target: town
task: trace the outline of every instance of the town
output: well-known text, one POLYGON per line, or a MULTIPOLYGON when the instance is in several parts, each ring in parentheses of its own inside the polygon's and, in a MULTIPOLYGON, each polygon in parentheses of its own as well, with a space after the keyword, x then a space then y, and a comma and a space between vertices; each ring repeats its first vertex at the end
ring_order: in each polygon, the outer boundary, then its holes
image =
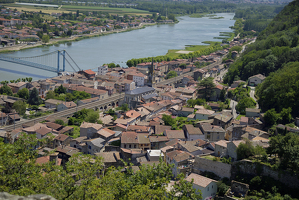
MULTIPOLYGON (((239 172, 254 174, 255 163, 250 160, 241 160, 247 157, 236 152, 240 144, 251 145, 255 148, 268 148, 270 133, 263 131, 264 123, 263 114, 256 103, 249 107, 238 105, 242 99, 241 94, 255 101, 254 88, 266 78, 262 74, 257 74, 244 81, 237 80, 230 86, 224 85, 222 80, 229 66, 249 42, 254 42, 254 38, 240 40, 236 37, 227 47, 205 56, 189 59, 178 59, 171 61, 141 63, 129 68, 100 66, 97 71, 86 70, 37 81, 26 78, 13 81, 2 81, 0 91, 11 96, 1 95, 2 110, 7 112, 1 112, 1 123, 2 127, 0 135, 5 142, 14 143, 22 134, 35 135, 37 139, 46 139, 48 143, 36 147, 39 153, 36 163, 43 164, 52 161, 57 165, 65 165, 74 154, 81 153, 103 158, 104 168, 124 166, 123 161, 132 163, 132 171, 138 171, 140 166, 147 164, 151 165, 159 163, 161 159, 168 164, 174 164, 172 171, 174 179, 182 172, 188 182, 194 179, 193 187, 202 191, 202 199, 214 198, 216 194, 228 197, 245 197, 249 189, 249 185, 235 180, 237 174, 232 169, 236 164, 244 166, 250 165, 254 169, 250 171, 241 168, 239 172), (227 178, 233 180, 228 190, 217 194, 217 181, 227 178), (31 105, 26 110, 26 101, 31 105), (83 107, 90 105, 91 110, 83 107), (209 179, 207 173, 213 174, 209 179), (25 108, 19 104, 25 104, 25 108)), ((285 125, 278 125, 277 131, 285 130, 285 125)), ((265 164, 265 171, 269 170, 265 164)))

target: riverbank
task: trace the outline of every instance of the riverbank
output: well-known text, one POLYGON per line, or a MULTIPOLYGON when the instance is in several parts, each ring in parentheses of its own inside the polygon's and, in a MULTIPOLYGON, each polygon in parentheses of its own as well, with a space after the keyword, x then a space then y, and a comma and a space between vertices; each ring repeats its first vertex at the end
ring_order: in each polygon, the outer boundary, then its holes
POLYGON ((127 32, 132 31, 138 29, 142 29, 148 27, 146 26, 151 26, 161 24, 159 23, 142 23, 139 27, 135 27, 126 29, 121 29, 110 31, 93 33, 82 35, 70 36, 72 37, 67 38, 51 39, 47 44, 43 43, 40 41, 35 44, 30 45, 24 44, 15 45, 13 46, 0 48, 0 53, 6 53, 18 51, 28 49, 42 47, 47 46, 51 46, 57 44, 65 43, 75 41, 79 41, 84 39, 88 39, 94 37, 98 37, 107 35, 111 34, 127 32))

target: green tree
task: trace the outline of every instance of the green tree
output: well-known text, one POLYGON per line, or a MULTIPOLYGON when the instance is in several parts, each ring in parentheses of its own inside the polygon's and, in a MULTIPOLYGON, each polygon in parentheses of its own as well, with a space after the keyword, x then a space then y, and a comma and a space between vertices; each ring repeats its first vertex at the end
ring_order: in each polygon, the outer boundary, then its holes
POLYGON ((168 79, 172 78, 177 77, 177 73, 174 71, 169 71, 166 76, 166 79, 168 79))
POLYGON ((26 88, 24 88, 20 90, 17 92, 17 94, 19 97, 20 98, 26 99, 26 101, 29 97, 29 90, 26 88))
POLYGON ((63 85, 61 85, 53 91, 58 94, 66 94, 66 89, 67 88, 63 87, 63 85))
POLYGON ((43 35, 42 38, 42 42, 44 43, 48 43, 50 39, 49 35, 43 35))
POLYGON ((267 113, 264 114, 264 118, 266 126, 270 126, 269 127, 274 125, 275 124, 276 124, 279 119, 279 113, 278 115, 274 108, 272 109, 271 109, 265 112, 267 113))
POLYGON ((214 93, 213 89, 215 88, 215 83, 214 85, 213 78, 211 77, 207 77, 209 78, 204 79, 199 82, 197 86, 198 90, 198 93, 203 95, 204 99, 209 100, 209 99, 213 94, 214 93))
POLYGON ((125 112, 129 110, 128 104, 124 103, 126 104, 122 104, 119 108, 118 106, 117 110, 121 110, 125 111, 125 112))
POLYGON ((27 102, 29 103, 27 104, 34 105, 38 105, 40 104, 40 100, 38 90, 34 87, 29 93, 29 97, 27 102))
POLYGON ((283 108, 281 112, 280 113, 280 123, 285 124, 287 124, 291 122, 292 120, 292 114, 291 116, 292 108, 290 107, 288 108, 283 108))
POLYGON ((239 145, 236 150, 237 154, 237 159, 239 160, 250 157, 250 156, 254 155, 254 148, 251 141, 247 139, 246 139, 244 143, 243 142, 239 144, 239 145))
POLYGON ((243 115, 246 114, 246 108, 254 108, 256 104, 256 102, 250 97, 244 97, 246 98, 242 98, 238 103, 236 107, 236 109, 239 113, 243 115))
POLYGON ((99 113, 95 111, 92 111, 88 112, 88 113, 85 119, 86 122, 95 123, 98 121, 99 117, 99 113))
POLYGON ((11 96, 13 95, 13 93, 10 87, 6 85, 3 85, 0 89, 0 94, 5 94, 11 96))
POLYGON ((162 119, 164 121, 165 125, 171 126, 176 124, 176 120, 171 117, 173 116, 169 115, 163 114, 162 119))
POLYGON ((226 90, 223 88, 220 93, 220 95, 219 99, 224 102, 225 100, 226 90))
POLYGON ((57 119, 56 118, 55 123, 63 126, 65 125, 63 120, 59 119, 57 119))
POLYGON ((17 100, 13 105, 13 109, 15 109, 20 115, 24 115, 26 111, 26 103, 21 100, 17 100))
POLYGON ((46 94, 46 100, 49 99, 55 99, 55 92, 51 90, 49 90, 46 94))

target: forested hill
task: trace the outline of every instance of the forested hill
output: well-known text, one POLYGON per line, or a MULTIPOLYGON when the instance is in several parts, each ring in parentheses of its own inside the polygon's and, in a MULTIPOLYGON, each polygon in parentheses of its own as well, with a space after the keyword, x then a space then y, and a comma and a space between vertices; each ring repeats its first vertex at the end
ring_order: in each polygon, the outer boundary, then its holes
POLYGON ((264 31, 262 31, 258 38, 259 39, 264 39, 268 36, 272 34, 274 34, 280 31, 284 31, 289 29, 293 29, 295 27, 299 25, 299 0, 295 0, 284 7, 284 9, 277 15, 276 16, 264 31))
POLYGON ((296 0, 287 5, 270 23, 258 36, 256 42, 251 45, 249 45, 243 55, 231 65, 227 74, 224 79, 224 82, 230 84, 235 80, 242 80, 247 81, 249 77, 258 74, 263 74, 267 76, 266 81, 258 87, 257 92, 259 99, 259 103, 263 111, 266 111, 274 107, 277 112, 280 112, 284 109, 291 108, 293 117, 299 116, 299 110, 295 103, 299 96, 299 45, 299 0, 296 0))

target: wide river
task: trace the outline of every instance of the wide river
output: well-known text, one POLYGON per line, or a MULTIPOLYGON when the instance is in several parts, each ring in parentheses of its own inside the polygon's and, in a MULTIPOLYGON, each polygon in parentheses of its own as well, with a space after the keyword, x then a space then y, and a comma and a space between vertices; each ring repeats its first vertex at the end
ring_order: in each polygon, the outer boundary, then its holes
MULTIPOLYGON (((24 50, 7 54, 8 56, 19 57, 27 57, 40 55, 52 52, 58 50, 66 50, 79 66, 82 69, 91 69, 95 70, 100 65, 113 62, 122 66, 126 66, 126 61, 133 58, 139 58, 156 56, 161 55, 165 55, 169 49, 184 49, 186 45, 200 45, 204 41, 222 41, 213 37, 218 37, 220 32, 229 32, 233 31, 229 27, 234 25, 234 13, 218 13, 216 17, 224 17, 220 19, 209 19, 208 17, 198 18, 191 18, 187 16, 179 17, 179 23, 175 24, 156 25, 128 32, 107 35, 99 37, 95 37, 74 42, 70 42, 63 44, 24 50)), ((27 77, 31 77, 35 80, 56 76, 58 74, 50 72, 7 62, 0 61, 0 81, 27 77)), ((66 71, 73 71, 70 67, 66 67, 66 71)))

